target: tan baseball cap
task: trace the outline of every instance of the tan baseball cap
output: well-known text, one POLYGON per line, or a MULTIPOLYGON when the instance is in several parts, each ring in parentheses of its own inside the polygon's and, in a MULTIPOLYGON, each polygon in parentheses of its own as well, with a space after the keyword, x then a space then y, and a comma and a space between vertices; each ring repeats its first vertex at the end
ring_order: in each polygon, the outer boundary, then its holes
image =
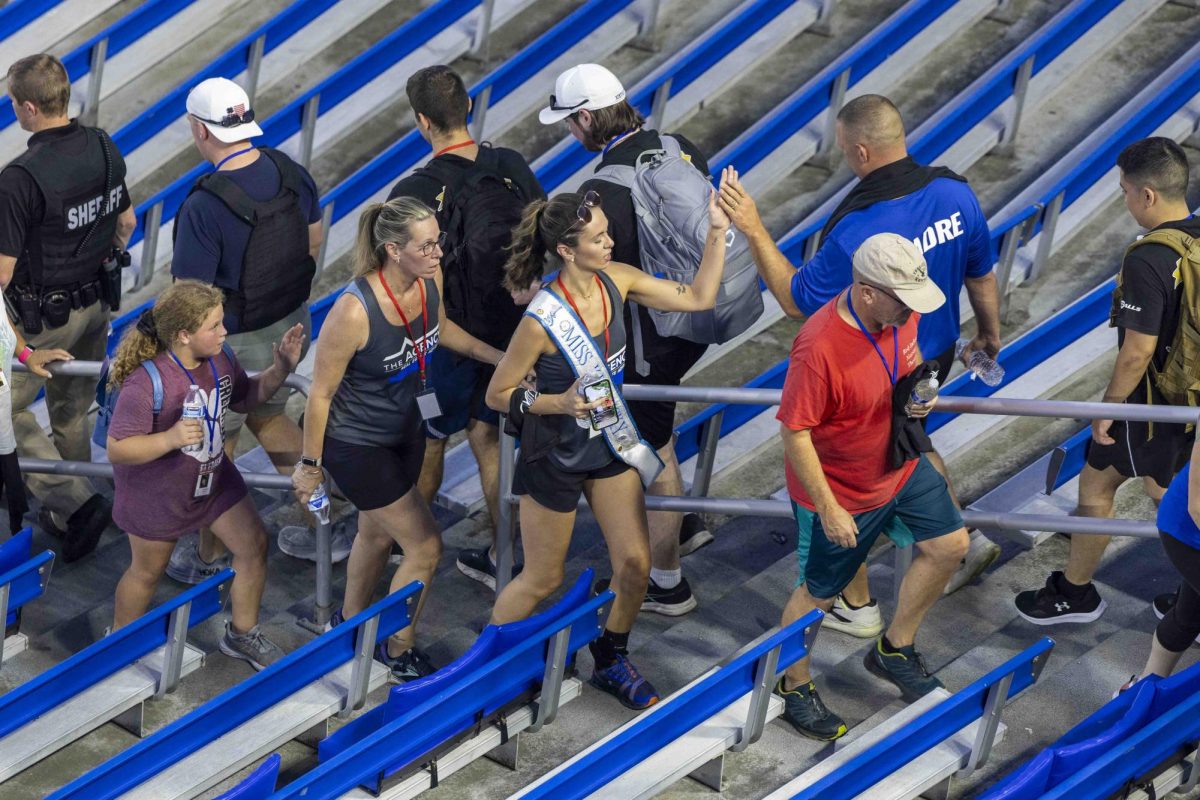
POLYGON ((880 233, 867 238, 855 252, 852 259, 853 268, 861 281, 890 291, 912 310, 922 314, 933 312, 947 302, 944 293, 928 276, 927 265, 922 252, 911 240, 894 233, 880 233))

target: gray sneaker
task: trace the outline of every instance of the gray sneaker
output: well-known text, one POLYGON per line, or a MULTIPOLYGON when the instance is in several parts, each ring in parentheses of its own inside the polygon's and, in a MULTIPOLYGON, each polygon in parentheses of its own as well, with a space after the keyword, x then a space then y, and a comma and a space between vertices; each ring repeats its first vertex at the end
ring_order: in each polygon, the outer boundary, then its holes
POLYGON ((211 562, 205 562, 198 553, 199 537, 198 532, 192 532, 179 539, 169 561, 166 572, 169 577, 179 582, 191 585, 197 585, 214 576, 230 565, 230 557, 225 554, 211 562))
MULTIPOLYGON (((316 533, 314 529, 303 526, 286 526, 280 529, 277 539, 278 548, 285 554, 295 558, 316 562, 316 533)), ((353 541, 353 534, 349 532, 349 518, 343 518, 333 524, 331 541, 332 561, 337 563, 346 559, 349 555, 353 541)))
POLYGON ((260 671, 284 657, 283 651, 266 637, 257 625, 246 634, 238 634, 234 632, 230 621, 226 621, 225 633, 219 644, 220 651, 228 656, 248 662, 256 671, 260 671))

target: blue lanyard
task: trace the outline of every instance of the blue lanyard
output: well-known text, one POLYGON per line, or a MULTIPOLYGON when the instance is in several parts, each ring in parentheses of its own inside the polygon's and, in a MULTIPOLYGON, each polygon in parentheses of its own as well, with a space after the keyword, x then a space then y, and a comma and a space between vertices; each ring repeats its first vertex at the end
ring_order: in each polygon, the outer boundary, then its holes
POLYGON ((897 383, 899 362, 898 355, 898 330, 893 326, 893 338, 894 352, 893 363, 889 365, 882 350, 874 338, 867 330, 855 310, 847 289, 847 305, 852 316, 863 334, 872 345, 877 353, 889 377, 891 383, 893 386, 897 383))
POLYGON ((625 138, 639 129, 634 128, 626 131, 610 140, 602 149, 602 158, 607 155, 608 151, 614 146, 625 139, 625 138))
POLYGON ((256 148, 252 146, 229 155, 219 161, 215 166, 215 170, 219 170, 224 163, 236 157, 252 151, 256 148))
MULTIPOLYGON (((209 448, 215 441, 216 426, 219 420, 220 410, 220 387, 219 378, 213 361, 211 357, 207 360, 213 375, 214 383, 214 392, 216 401, 217 415, 210 416, 207 405, 201 408, 208 434, 208 444, 209 448)), ((197 383, 191 372, 185 367, 174 353, 168 350, 172 358, 189 379, 190 384, 194 385, 197 383)), ((205 453, 211 456, 214 452, 210 450, 205 453)))

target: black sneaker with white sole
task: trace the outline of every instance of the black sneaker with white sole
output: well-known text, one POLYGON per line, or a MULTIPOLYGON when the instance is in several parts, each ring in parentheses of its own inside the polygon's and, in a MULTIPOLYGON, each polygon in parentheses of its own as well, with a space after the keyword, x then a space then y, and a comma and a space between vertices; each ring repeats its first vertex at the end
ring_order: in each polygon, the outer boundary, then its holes
POLYGON ((1044 587, 1019 593, 1013 601, 1021 618, 1033 624, 1046 626, 1065 623, 1087 623, 1097 620, 1106 610, 1107 604, 1100 596, 1093 583, 1089 583, 1080 597, 1071 597, 1064 588, 1066 580, 1062 571, 1055 571, 1049 576, 1044 587))
POLYGON ((651 579, 648 585, 644 601, 641 606, 641 611, 649 611, 668 616, 679 616, 694 610, 697 606, 697 602, 685 577, 681 579, 678 585, 670 589, 666 589, 659 586, 651 579))
POLYGON ((714 541, 714 536, 708 528, 702 516, 697 513, 691 512, 684 514, 681 523, 679 535, 680 545, 680 556, 685 556, 714 541))
MULTIPOLYGON (((464 575, 482 583, 492 590, 496 589, 496 566, 491 560, 489 548, 467 549, 460 550, 456 562, 457 569, 464 575)), ((516 577, 523 568, 523 564, 513 564, 512 577, 516 577)))

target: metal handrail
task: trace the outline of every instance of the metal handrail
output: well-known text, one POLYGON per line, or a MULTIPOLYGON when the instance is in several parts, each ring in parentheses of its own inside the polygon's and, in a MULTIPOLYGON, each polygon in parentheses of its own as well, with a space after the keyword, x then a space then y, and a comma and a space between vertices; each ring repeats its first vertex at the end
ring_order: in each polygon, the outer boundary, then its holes
MULTIPOLYGON (((959 413, 1033 417, 1128 420, 1186 424, 1197 423, 1200 412, 1194 408, 1110 403, 986 397, 944 397, 937 398, 936 406, 939 411, 959 413)), ((980 511, 968 508, 961 512, 966 526, 1004 530, 1028 530, 1145 538, 1157 538, 1157 526, 1150 521, 980 511)), ((777 406, 781 403, 782 390, 683 386, 677 387, 631 384, 621 388, 629 400, 637 400, 777 406)), ((667 497, 648 495, 645 499, 646 510, 756 516, 789 519, 794 515, 789 501, 753 498, 678 496, 667 497)), ((511 578, 517 517, 514 508, 520 499, 511 492, 517 442, 505 433, 502 420, 500 438, 500 485, 503 489, 496 526, 497 594, 511 578)), ((718 439, 714 431, 707 431, 704 451, 709 457, 698 460, 694 481, 708 487, 715 463, 713 456, 718 439)), ((897 547, 896 592, 911 550, 897 547)))

